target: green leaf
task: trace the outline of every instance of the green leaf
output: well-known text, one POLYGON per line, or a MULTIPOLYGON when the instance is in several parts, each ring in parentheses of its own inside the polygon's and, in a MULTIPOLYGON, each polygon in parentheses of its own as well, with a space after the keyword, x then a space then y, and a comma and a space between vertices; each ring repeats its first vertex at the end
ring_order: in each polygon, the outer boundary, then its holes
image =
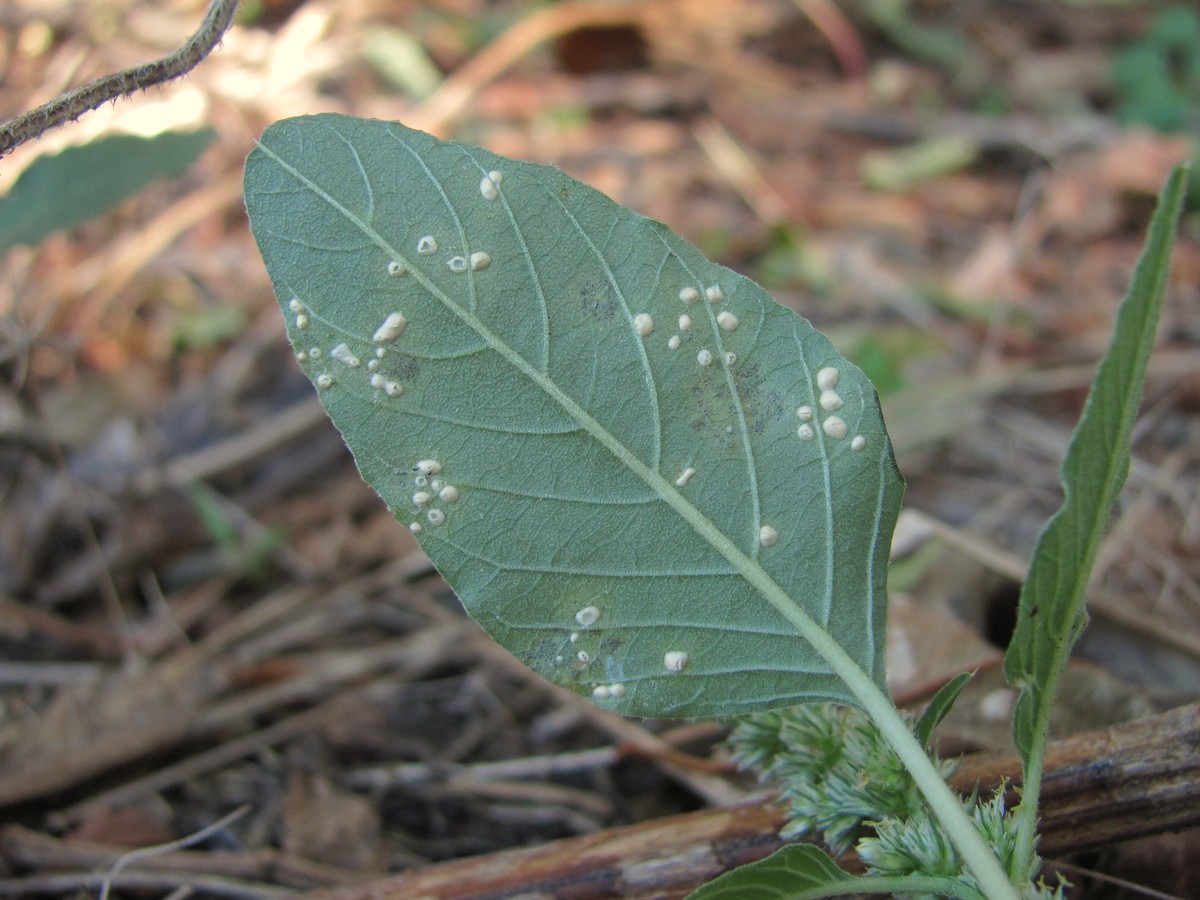
POLYGON ((834 860, 817 847, 807 844, 793 844, 782 848, 764 859, 740 867, 724 874, 688 895, 688 900, 773 900, 828 896, 822 889, 832 885, 843 885, 864 880, 853 877, 839 868, 834 860))
POLYGON ((919 876, 852 876, 840 869, 825 852, 810 844, 793 844, 784 847, 762 860, 742 866, 724 874, 688 895, 688 900, 814 900, 825 897, 872 894, 908 896, 945 896, 969 898, 981 897, 980 893, 957 879, 919 876))
POLYGON ((33 244, 52 232, 71 228, 89 220, 159 178, 178 175, 188 168, 213 139, 216 132, 207 128, 191 132, 165 132, 149 139, 128 135, 111 135, 40 158, 23 171, 11 188, 0 200, 0 253, 18 244, 33 244))
POLYGON ((950 711, 964 688, 973 679, 973 673, 964 672, 956 676, 939 689, 915 725, 914 732, 921 744, 928 747, 934 730, 950 711))
POLYGON ((656 716, 730 715, 817 698, 857 703, 826 658, 835 659, 840 673, 882 687, 886 559, 902 489, 873 388, 808 322, 776 303, 750 281, 709 262, 662 225, 632 213, 555 169, 514 161, 389 123, 326 115, 287 120, 270 127, 246 164, 245 191, 252 227, 280 299, 297 354, 367 479, 418 539, 475 619, 536 672, 625 714, 656 716))
POLYGON ((1020 690, 1013 717, 1014 740, 1026 763, 1034 746, 1044 746, 1054 694, 1070 653, 1087 622, 1086 589, 1100 540, 1129 468, 1131 436, 1143 388, 1146 368, 1154 343, 1165 291, 1172 244, 1187 185, 1187 168, 1181 165, 1172 172, 1149 228, 1146 244, 1138 261, 1129 291, 1118 309, 1112 340, 1099 366, 1081 416, 1068 447, 1060 472, 1064 493, 1063 504, 1040 533, 1019 602, 1017 626, 1004 659, 1005 677, 1020 690))

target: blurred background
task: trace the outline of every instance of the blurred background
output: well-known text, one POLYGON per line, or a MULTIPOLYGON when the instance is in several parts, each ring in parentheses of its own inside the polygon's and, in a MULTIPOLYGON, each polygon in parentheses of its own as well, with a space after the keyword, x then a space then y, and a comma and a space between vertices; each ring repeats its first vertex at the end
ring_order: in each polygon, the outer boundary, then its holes
MULTIPOLYGON (((245 805, 250 809, 136 896, 166 896, 174 883, 226 897, 334 886, 434 862, 577 835, 752 796, 759 788, 728 770, 719 723, 626 722, 539 681, 475 629, 410 538, 363 482, 295 363, 240 201, 241 162, 269 122, 322 110, 389 119, 560 168, 671 228, 811 320, 876 381, 908 490, 893 563, 889 677, 898 698, 920 704, 949 674, 979 666, 981 673, 941 732, 944 752, 1007 747, 1011 698, 997 669, 1033 539, 1060 500, 1056 471, 1168 169, 1200 148, 1200 11, 1193 2, 1145 0, 568 0, 247 0, 218 50, 186 77, 94 112, 0 159, 0 356, 0 895, 75 895, 111 852, 178 839, 245 805)), ((1194 174, 1126 488, 1101 551, 1089 600, 1092 617, 1063 699, 1062 733, 1133 719, 1200 696, 1200 182, 1194 174)), ((20 113, 77 84, 170 53, 196 29, 206 6, 196 0, 8 0, 0 10, 0 119, 20 113)), ((1193 865, 1200 834, 1185 833, 1107 849, 1077 861, 1182 896, 1200 894, 1193 865)), ((1074 873, 1078 896, 1126 896, 1074 873)))

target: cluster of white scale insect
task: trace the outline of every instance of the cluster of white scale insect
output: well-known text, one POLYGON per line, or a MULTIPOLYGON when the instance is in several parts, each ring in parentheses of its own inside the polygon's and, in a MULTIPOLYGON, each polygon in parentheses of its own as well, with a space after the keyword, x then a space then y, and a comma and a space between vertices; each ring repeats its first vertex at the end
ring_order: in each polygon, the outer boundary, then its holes
MULTIPOLYGON (((443 471, 442 463, 435 459, 424 459, 419 461, 412 467, 414 492, 411 496, 411 503, 420 515, 423 511, 425 523, 436 528, 445 524, 448 518, 448 508, 460 500, 460 491, 455 485, 448 483, 442 475, 443 471)), ((421 534, 424 526, 420 520, 413 520, 408 527, 413 534, 421 534)))

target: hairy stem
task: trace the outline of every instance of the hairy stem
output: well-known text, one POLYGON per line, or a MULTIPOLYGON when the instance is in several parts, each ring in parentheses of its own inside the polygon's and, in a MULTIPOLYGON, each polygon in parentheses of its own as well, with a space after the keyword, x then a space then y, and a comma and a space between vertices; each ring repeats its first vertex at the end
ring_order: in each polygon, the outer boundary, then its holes
POLYGON ((239 0, 213 0, 199 28, 185 44, 176 51, 158 60, 113 73, 65 93, 45 104, 0 124, 0 158, 23 143, 39 137, 50 129, 74 120, 109 101, 128 96, 157 84, 161 84, 186 74, 211 53, 230 26, 239 0))

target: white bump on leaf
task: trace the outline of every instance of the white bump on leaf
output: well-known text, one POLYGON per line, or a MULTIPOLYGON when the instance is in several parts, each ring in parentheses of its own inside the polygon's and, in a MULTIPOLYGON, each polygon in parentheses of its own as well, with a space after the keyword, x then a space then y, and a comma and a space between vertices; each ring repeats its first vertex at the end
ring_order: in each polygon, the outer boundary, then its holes
POLYGON ((427 511, 426 518, 427 522, 432 526, 436 527, 445 523, 446 519, 446 515, 444 511, 435 508, 427 511))
POLYGON ((423 529, 421 523, 414 521, 408 526, 411 533, 416 534, 420 533, 423 529))
POLYGON ((446 485, 440 488, 438 495, 445 503, 452 504, 456 503, 460 497, 459 490, 453 485, 446 485))
POLYGON ((648 336, 652 333, 654 325, 652 316, 646 313, 641 313, 634 317, 634 326, 636 331, 639 336, 644 337, 648 336))
POLYGON ((664 666, 668 671, 676 673, 681 672, 687 665, 689 661, 689 657, 687 653, 682 651, 668 651, 664 656, 664 666))
POLYGON ((707 349, 701 349, 697 354, 697 361, 701 366, 706 367, 711 365, 713 361, 713 354, 707 349))
POLYGON ((309 317, 304 314, 298 314, 295 318, 295 327, 299 330, 304 330, 308 328, 310 323, 309 317))
POLYGON ((331 351, 332 358, 351 368, 356 368, 361 364, 361 360, 352 352, 346 343, 341 343, 334 347, 331 351))
POLYGON ((685 487, 695 475, 697 470, 693 467, 687 467, 677 478, 674 484, 678 487, 685 487))
POLYGON ((680 300, 686 304, 692 304, 698 301, 700 296, 698 290, 693 287, 686 287, 680 290, 679 295, 680 300))
POLYGON ((382 390, 385 386, 387 381, 382 374, 375 373, 371 375, 369 382, 371 387, 382 390))
POLYGON ((678 327, 681 332, 690 332, 693 327, 693 321, 690 315, 684 314, 678 318, 678 327))
POLYGON ((470 257, 470 266, 473 271, 479 271, 488 267, 491 262, 491 257, 486 251, 474 251, 470 257))
POLYGON ((390 276, 401 276, 405 274, 407 270, 403 264, 396 260, 390 260, 387 266, 387 271, 390 276))
POLYGON ((593 697, 597 699, 607 699, 610 695, 608 686, 596 686, 593 690, 593 697))
POLYGON ((803 421, 809 421, 813 418, 814 412, 812 407, 807 405, 798 406, 796 413, 797 417, 803 421))
POLYGON ((839 416, 829 416, 824 422, 822 426, 827 435, 835 439, 841 439, 847 436, 848 430, 847 424, 839 416))
POLYGON ((862 435, 856 435, 851 442, 851 448, 855 451, 860 451, 864 449, 866 445, 866 438, 862 435))
POLYGON ((739 322, 738 317, 732 312, 725 310, 720 313, 717 317, 717 323, 722 329, 728 332, 732 332, 737 329, 739 322))
POLYGON ((403 386, 396 382, 390 380, 385 382, 383 389, 388 396, 393 398, 401 396, 404 391, 403 386))
POLYGON ((294 313, 301 313, 305 310, 303 303, 298 298, 294 298, 289 301, 289 309, 294 313))
POLYGON ((615 683, 608 688, 609 696, 615 698, 620 698, 624 696, 626 692, 625 684, 621 683, 615 683))
POLYGON ((584 665, 588 665, 591 661, 591 656, 589 652, 585 650, 582 650, 577 653, 577 660, 584 665))
POLYGON ((366 366, 367 371, 372 373, 376 371, 380 366, 380 362, 378 358, 374 358, 369 360, 366 366))
POLYGON ((668 341, 668 347, 672 350, 678 350, 680 347, 682 342, 679 335, 673 335, 668 341))
POLYGON ((429 256, 435 254, 438 249, 438 241, 431 235, 425 235, 418 240, 417 249, 418 254, 424 256, 429 256))
POLYGON ((378 344, 384 344, 394 342, 403 332, 406 325, 406 318, 399 312, 391 312, 373 334, 372 341, 378 344))
POLYGON ((814 439, 816 434, 814 428, 809 424, 805 423, 800 425, 797 430, 797 435, 801 440, 810 441, 814 439))
POLYGON ((772 527, 768 525, 763 525, 759 531, 759 543, 764 547, 771 547, 778 541, 778 532, 772 527))
POLYGON ((724 299, 723 291, 719 284, 709 285, 705 290, 705 294, 709 302, 714 304, 719 303, 724 299))
POLYGON ((317 377, 317 386, 323 389, 331 387, 335 380, 328 374, 323 373, 317 377))
POLYGON ((418 491, 412 495, 412 500, 413 504, 419 507, 425 507, 431 502, 432 498, 431 494, 425 491, 418 491))
POLYGON ((499 195, 498 186, 502 180, 501 172, 490 172, 484 175, 480 182, 479 188, 482 195, 485 199, 492 200, 497 199, 499 195))
POLYGON ((736 364, 737 360, 737 354, 731 351, 727 351, 724 355, 725 364, 728 366, 732 366, 736 364))
POLYGON ((306 352, 302 350, 298 350, 295 354, 295 357, 297 361, 302 363, 307 361, 308 358, 306 352))
POLYGON ((588 606, 579 610, 575 615, 575 619, 580 626, 588 627, 596 623, 600 617, 600 610, 595 606, 588 606))
POLYGON ((838 383, 840 375, 839 370, 834 367, 825 367, 818 371, 817 376, 817 383, 819 388, 823 391, 830 391, 835 389, 838 383))
POLYGON ((431 459, 425 459, 417 462, 414 468, 421 475, 427 476, 439 474, 442 470, 442 466, 437 460, 431 459))
POLYGON ((830 412, 838 410, 844 405, 841 396, 834 390, 824 390, 819 399, 820 406, 825 410, 830 412))
POLYGON ((462 273, 466 272, 470 264, 466 258, 462 256, 454 256, 449 259, 446 264, 451 271, 457 273, 462 273))
POLYGON ((322 350, 318 347, 310 347, 307 352, 309 359, 315 360, 321 358, 322 354, 322 350))

